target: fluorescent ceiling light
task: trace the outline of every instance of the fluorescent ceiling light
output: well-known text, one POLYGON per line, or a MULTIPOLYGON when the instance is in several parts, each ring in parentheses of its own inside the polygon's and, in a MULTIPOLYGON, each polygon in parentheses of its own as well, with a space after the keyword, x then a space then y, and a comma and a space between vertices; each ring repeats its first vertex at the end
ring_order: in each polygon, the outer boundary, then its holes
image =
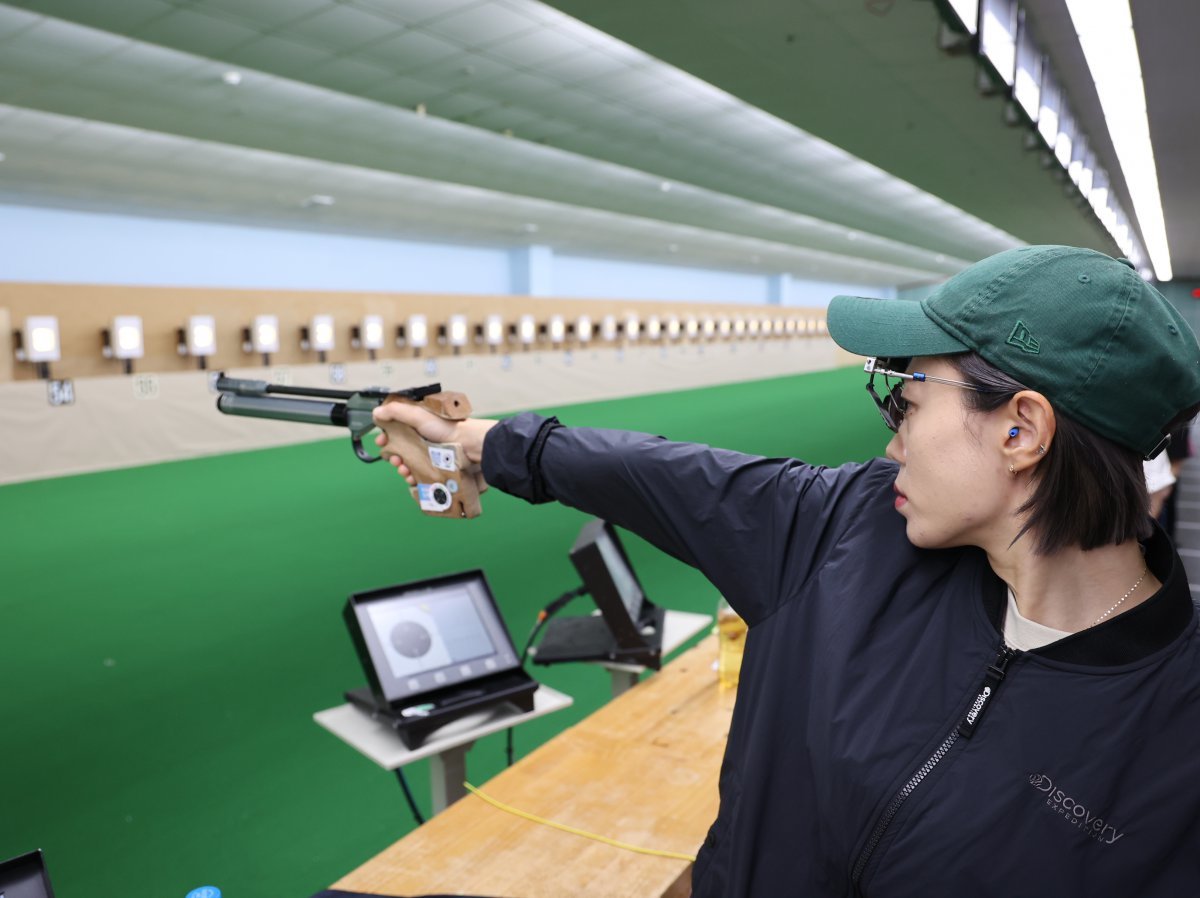
POLYGON ((37 363, 59 361, 61 356, 60 347, 59 328, 57 318, 52 316, 33 316, 25 319, 23 338, 24 360, 37 363))
POLYGON ((1136 44, 1128 0, 1065 0, 1094 81, 1119 163, 1128 187, 1141 233, 1157 279, 1161 282, 1172 280, 1173 275, 1153 149, 1150 140, 1141 67, 1136 44))
POLYGON ((1016 54, 1017 10, 1015 0, 984 0, 980 26, 980 52, 991 63, 1005 83, 1011 86, 1014 81, 1016 54))
POLYGON ((970 34, 975 35, 978 29, 979 9, 979 0, 948 0, 949 5, 964 29, 970 34))
POLYGON ((1013 90, 1013 97, 1033 123, 1038 119, 1044 58, 1033 40, 1032 35, 1026 26, 1023 13, 1018 35, 1016 55, 1016 69, 1013 90))
POLYGON ((1049 65, 1043 65, 1040 95, 1040 104, 1037 119, 1037 129, 1048 146, 1053 147, 1058 135, 1059 119, 1059 112, 1061 104, 1061 92, 1056 79, 1050 69, 1049 65))
POLYGON ((1073 117, 1063 113, 1060 117, 1059 130, 1053 145, 1053 151, 1060 164, 1065 168, 1069 166, 1073 153, 1073 141, 1075 137, 1075 125, 1073 117))
POLYGON ((213 355, 216 349, 215 332, 215 319, 211 316, 189 316, 186 332, 186 348, 188 355, 196 357, 213 355))
POLYGON ((144 354, 144 345, 142 319, 138 316, 118 316, 114 318, 111 332, 112 336, 112 357, 123 360, 142 358, 144 354))

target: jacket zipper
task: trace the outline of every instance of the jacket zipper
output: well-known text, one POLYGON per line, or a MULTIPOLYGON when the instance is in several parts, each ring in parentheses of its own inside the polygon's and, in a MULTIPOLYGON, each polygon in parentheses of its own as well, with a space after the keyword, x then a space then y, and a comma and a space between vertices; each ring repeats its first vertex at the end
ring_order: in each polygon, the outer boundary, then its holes
POLYGON ((977 728, 996 691, 1005 678, 1008 665, 1017 653, 1002 642, 995 659, 989 664, 980 688, 970 708, 962 720, 946 737, 938 747, 912 775, 893 798, 877 822, 866 845, 860 854, 852 870, 852 883, 857 886, 869 860, 901 806, 948 753, 960 737, 969 739, 977 728))

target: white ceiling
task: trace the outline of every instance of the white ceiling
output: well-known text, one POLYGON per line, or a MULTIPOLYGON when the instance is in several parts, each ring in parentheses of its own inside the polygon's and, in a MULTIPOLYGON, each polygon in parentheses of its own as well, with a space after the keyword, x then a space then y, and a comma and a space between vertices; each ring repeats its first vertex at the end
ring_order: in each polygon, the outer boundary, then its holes
MULTIPOLYGON (((0 201, 105 209, 335 231, 514 245, 543 242, 562 252, 619 255, 874 284, 907 284, 937 280, 982 256, 1041 236, 1017 227, 1024 220, 960 194, 955 199, 979 218, 883 171, 897 136, 875 126, 874 166, 733 95, 755 99, 740 83, 715 87, 642 51, 674 56, 651 43, 705 47, 704 15, 682 17, 621 0, 579 5, 636 25, 638 49, 533 0, 27 0, 15 0, 0 10, 0 201), (336 197, 333 207, 305 205, 313 193, 336 197), (221 80, 233 68, 243 75, 238 87, 221 80)), ((779 84, 772 95, 837 96, 836 79, 857 72, 865 55, 811 83, 779 84)), ((1089 212, 1067 203, 1051 183, 1074 219, 1070 241, 1109 248, 1089 212)), ((923 148, 927 167, 953 169, 954 146, 939 150, 933 141, 923 148)), ((925 69, 963 64, 920 46, 925 69)), ((843 105, 842 119, 870 122, 878 112, 843 105)), ((936 21, 931 5, 904 0, 899 6, 918 8, 929 31, 936 21)), ((1038 208, 1036 199, 1011 190, 1006 206, 1038 208)), ((834 7, 832 0, 793 0, 785 9, 834 7)), ((727 5, 715 0, 688 0, 698 13, 727 5)), ((892 106, 921 100, 893 91, 892 106)), ((972 148, 988 144, 987 137, 970 136, 972 148)), ((775 20, 786 6, 764 7, 775 20)), ((918 60, 916 48, 892 52, 918 60)), ((995 195, 985 178, 976 192, 995 195)))

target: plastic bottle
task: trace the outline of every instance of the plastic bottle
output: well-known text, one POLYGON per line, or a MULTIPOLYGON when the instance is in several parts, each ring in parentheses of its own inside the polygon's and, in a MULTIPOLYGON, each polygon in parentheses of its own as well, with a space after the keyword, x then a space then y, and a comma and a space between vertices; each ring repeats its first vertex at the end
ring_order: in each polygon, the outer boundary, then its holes
POLYGON ((736 688, 738 684, 746 634, 748 629, 746 623, 722 596, 718 602, 717 615, 717 626, 719 650, 718 659, 718 679, 721 689, 736 688))

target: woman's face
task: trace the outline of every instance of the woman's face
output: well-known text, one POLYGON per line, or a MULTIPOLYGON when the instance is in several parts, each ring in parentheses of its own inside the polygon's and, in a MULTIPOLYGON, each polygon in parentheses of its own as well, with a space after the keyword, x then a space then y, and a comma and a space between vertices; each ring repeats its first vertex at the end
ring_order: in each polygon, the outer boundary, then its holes
MULTIPOLYGON (((885 454, 901 466, 895 483, 897 511, 906 519, 908 540, 920 548, 941 548, 965 545, 988 546, 1002 531, 1012 537, 1014 488, 1001 451, 1009 434, 1001 412, 985 413, 968 411, 962 387, 938 383, 906 381, 902 390, 908 407, 898 432, 889 443, 885 454)), ((941 358, 914 358, 907 369, 961 381, 957 370, 941 358)))

